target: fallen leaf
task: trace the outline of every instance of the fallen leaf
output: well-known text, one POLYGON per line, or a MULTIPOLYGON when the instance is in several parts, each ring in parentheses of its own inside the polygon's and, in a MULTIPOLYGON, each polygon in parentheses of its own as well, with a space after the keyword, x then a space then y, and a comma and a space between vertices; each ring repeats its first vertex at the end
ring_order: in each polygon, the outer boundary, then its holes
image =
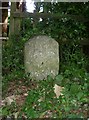
POLYGON ((54 93, 55 93, 57 98, 59 98, 59 96, 63 93, 61 93, 64 87, 58 86, 60 85, 55 84, 54 87, 54 93))

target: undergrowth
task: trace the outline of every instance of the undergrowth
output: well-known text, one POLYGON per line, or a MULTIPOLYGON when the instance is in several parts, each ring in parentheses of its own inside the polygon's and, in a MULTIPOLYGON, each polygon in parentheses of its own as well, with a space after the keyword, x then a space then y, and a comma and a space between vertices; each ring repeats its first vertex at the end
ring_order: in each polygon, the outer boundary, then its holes
MULTIPOLYGON (((47 117, 56 118, 84 118, 88 116, 87 114, 88 110, 88 106, 89 100, 88 102, 89 96, 88 88, 89 82, 89 74, 85 69, 87 65, 88 61, 82 52, 80 46, 76 43, 72 41, 71 44, 65 45, 62 46, 62 59, 60 62, 60 74, 55 77, 54 79, 49 76, 46 80, 41 80, 43 81, 36 82, 37 86, 30 90, 24 104, 23 105, 20 110, 19 113, 18 117, 26 116, 28 118, 43 118, 47 117), (55 84, 56 84, 64 88, 61 95, 57 99, 54 92, 54 88, 53 88, 55 84)), ((8 88, 8 83, 11 81, 17 80, 17 82, 20 80, 28 80, 27 86, 28 85, 33 81, 32 79, 28 77, 29 76, 25 74, 24 63, 24 43, 30 38, 34 35, 40 34, 42 32, 37 29, 36 28, 29 32, 28 31, 23 33, 23 37, 16 36, 14 35, 11 39, 11 43, 7 42, 8 43, 3 44, 3 57, 2 66, 3 72, 2 76, 3 80, 2 84, 3 92, 3 96, 5 97, 6 92, 8 88)), ((18 111, 17 106, 19 106, 14 103, 13 103, 9 106, 7 105, 2 108, 2 115, 5 116, 11 116, 16 112, 18 111)), ((44 29, 44 34, 46 34, 44 29)), ((54 38, 56 38, 55 36, 54 34, 54 38)))

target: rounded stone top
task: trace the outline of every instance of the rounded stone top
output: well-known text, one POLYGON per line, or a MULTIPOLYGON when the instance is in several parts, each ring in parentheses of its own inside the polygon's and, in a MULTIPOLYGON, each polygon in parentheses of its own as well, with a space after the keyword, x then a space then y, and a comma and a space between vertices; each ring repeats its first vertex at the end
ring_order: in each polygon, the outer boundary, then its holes
POLYGON ((43 35, 39 35, 37 36, 36 36, 28 40, 25 45, 25 53, 24 57, 25 63, 25 69, 27 73, 31 73, 30 74, 33 79, 39 80, 46 79, 48 75, 55 76, 58 74, 59 70, 59 46, 58 42, 54 39, 50 37, 43 35))

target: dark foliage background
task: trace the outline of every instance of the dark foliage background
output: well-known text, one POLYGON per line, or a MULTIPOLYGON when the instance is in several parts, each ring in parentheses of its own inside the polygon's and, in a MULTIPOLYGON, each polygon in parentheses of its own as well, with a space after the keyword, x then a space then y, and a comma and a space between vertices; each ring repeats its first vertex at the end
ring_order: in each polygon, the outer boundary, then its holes
MULTIPOLYGON (((79 23, 77 20, 69 18, 53 19, 48 17, 48 18, 37 20, 30 18, 23 19, 22 24, 22 30, 18 36, 14 34, 10 40, 3 44, 3 59, 2 63, 3 75, 3 94, 6 88, 6 86, 9 81, 12 81, 16 79, 18 81, 22 79, 27 79, 31 84, 31 78, 29 81, 28 75, 25 75, 24 68, 24 45, 27 40, 36 35, 43 34, 50 36, 58 41, 60 48, 60 73, 59 75, 55 77, 55 79, 48 77, 48 79, 39 83, 38 82, 38 87, 33 90, 33 88, 29 93, 25 103, 22 107, 21 113, 18 115, 20 116, 24 113, 27 117, 32 118, 36 118, 45 114, 46 114, 45 111, 50 110, 51 110, 53 119, 58 117, 63 119, 64 115, 67 118, 84 118, 87 116, 86 112, 88 111, 88 107, 87 109, 89 95, 88 91, 89 83, 89 71, 86 69, 89 63, 89 54, 85 55, 83 52, 83 47, 80 43, 84 40, 89 39, 89 22, 83 22, 82 19, 79 23), (55 83, 61 86, 65 87, 65 89, 63 92, 63 96, 60 96, 59 99, 55 98, 53 93, 53 89, 52 87, 55 83), (42 95, 43 97, 43 92, 45 89, 46 98, 43 102, 39 102, 38 100, 42 95)), ((35 3, 36 8, 35 12, 39 12, 42 8, 43 6, 43 12, 50 13, 54 14, 59 13, 59 15, 82 15, 89 18, 89 3, 57 3, 50 3, 38 2, 40 3, 35 3)), ((3 114, 7 115, 12 113, 5 112, 5 110, 8 111, 8 108, 11 112, 13 108, 9 108, 5 107, 7 108, 3 108, 3 114)))

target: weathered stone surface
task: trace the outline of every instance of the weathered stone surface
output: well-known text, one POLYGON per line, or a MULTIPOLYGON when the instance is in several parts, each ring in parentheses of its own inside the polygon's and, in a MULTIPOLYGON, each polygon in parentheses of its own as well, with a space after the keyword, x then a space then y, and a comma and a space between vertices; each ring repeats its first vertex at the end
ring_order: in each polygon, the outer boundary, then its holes
POLYGON ((36 80, 41 80, 46 79, 48 75, 52 76, 53 77, 57 75, 59 71, 59 44, 53 39, 47 36, 43 35, 39 36, 36 36, 25 43, 25 50, 24 50, 25 52, 24 57, 25 67, 26 73, 30 73, 31 78, 35 79, 36 80))

